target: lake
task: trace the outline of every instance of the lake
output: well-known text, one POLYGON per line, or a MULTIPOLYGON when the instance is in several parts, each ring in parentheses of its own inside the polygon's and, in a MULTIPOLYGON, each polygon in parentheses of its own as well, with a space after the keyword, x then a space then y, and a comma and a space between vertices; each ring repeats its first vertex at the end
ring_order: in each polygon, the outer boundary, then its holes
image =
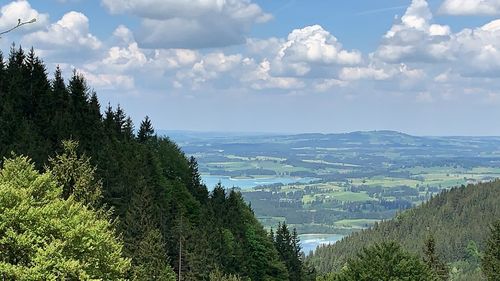
POLYGON ((206 185, 209 190, 213 189, 219 182, 226 188, 238 187, 242 189, 249 189, 261 185, 266 185, 278 183, 289 184, 297 182, 302 183, 308 183, 317 179, 313 178, 303 177, 269 177, 247 178, 234 178, 227 176, 211 175, 201 174, 202 180, 206 185))
POLYGON ((310 251, 314 251, 318 245, 325 245, 332 244, 342 239, 345 236, 338 234, 301 234, 303 235, 299 235, 299 238, 301 243, 302 251, 307 255, 308 255, 310 251))

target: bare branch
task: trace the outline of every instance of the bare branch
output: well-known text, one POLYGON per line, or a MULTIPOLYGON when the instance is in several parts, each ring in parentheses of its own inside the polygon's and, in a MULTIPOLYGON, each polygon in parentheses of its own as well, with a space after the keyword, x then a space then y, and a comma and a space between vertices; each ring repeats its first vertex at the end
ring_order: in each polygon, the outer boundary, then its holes
POLYGON ((28 21, 22 22, 21 23, 21 19, 18 19, 18 21, 17 25, 5 31, 1 32, 0 33, 0 39, 1 37, 1 36, 14 30, 22 26, 27 24, 31 24, 36 22, 36 18, 34 18, 28 21))

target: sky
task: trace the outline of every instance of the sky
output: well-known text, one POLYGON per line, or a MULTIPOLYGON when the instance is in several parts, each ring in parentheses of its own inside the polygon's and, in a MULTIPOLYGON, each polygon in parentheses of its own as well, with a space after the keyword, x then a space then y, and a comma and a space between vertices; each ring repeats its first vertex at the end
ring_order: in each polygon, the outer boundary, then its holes
POLYGON ((0 1, 0 32, 15 25, 18 19, 25 21, 36 18, 36 23, 23 26, 0 38, 0 47, 6 55, 13 42, 26 48, 33 47, 46 64, 51 77, 56 66, 60 66, 67 78, 75 69, 86 77, 89 89, 97 92, 102 105, 121 105, 137 124, 148 114, 156 128, 167 130, 292 133, 320 132, 333 133, 366 130, 395 130, 416 135, 500 135, 500 0, 362 0, 340 1, 308 0, 61 0, 19 1, 0 1))

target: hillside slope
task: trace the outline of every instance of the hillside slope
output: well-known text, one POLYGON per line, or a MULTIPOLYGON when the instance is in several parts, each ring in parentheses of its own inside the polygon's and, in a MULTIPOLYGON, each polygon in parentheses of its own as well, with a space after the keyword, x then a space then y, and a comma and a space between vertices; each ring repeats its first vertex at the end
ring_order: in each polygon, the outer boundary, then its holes
POLYGON ((437 251, 447 263, 470 259, 472 240, 481 252, 484 247, 484 242, 488 234, 488 226, 500 217, 500 180, 493 182, 457 187, 441 193, 422 205, 402 212, 393 219, 379 223, 372 228, 355 233, 345 238, 333 245, 324 246, 317 249, 313 256, 309 257, 310 262, 317 268, 320 273, 325 273, 339 270, 345 263, 347 259, 353 257, 364 247, 377 242, 393 240, 402 244, 407 250, 421 255, 424 242, 431 233, 437 241, 437 251))
POLYGON ((175 143, 166 138, 157 137, 150 120, 146 117, 140 125, 136 134, 132 121, 118 105, 114 111, 109 104, 102 116, 98 96, 91 91, 84 77, 75 71, 67 83, 64 79, 60 69, 56 69, 53 79, 49 79, 46 67, 33 51, 26 53, 21 49, 12 48, 5 62, 0 51, 0 162, 13 154, 29 156, 34 162, 38 170, 45 170, 48 159, 61 150, 61 141, 71 139, 79 143, 79 153, 88 156, 102 185, 102 208, 111 208, 116 221, 115 225, 123 238, 125 255, 132 260, 132 270, 129 277, 140 276, 139 280, 172 280, 164 271, 169 266, 185 280, 208 280, 210 273, 216 269, 228 274, 234 274, 254 280, 287 280, 287 270, 269 236, 239 193, 218 186, 210 193, 201 180, 195 158, 188 158, 175 143))

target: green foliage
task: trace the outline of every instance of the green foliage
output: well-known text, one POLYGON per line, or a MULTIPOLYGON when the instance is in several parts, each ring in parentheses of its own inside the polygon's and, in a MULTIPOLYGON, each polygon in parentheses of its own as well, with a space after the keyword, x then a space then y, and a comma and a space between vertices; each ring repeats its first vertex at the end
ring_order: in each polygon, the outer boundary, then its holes
POLYGON ((393 242, 386 242, 363 249, 354 259, 350 259, 339 273, 331 276, 325 280, 346 281, 381 280, 393 280, 424 281, 439 280, 429 268, 416 256, 410 254, 401 249, 399 245, 393 242))
POLYGON ((27 157, 18 157, 14 159, 5 159, 0 175, 0 273, 3 278, 9 280, 86 280, 93 279, 120 280, 125 278, 130 265, 130 261, 122 257, 122 244, 115 236, 115 231, 109 222, 109 218, 102 217, 71 197, 66 200, 61 198, 62 189, 50 171, 40 175, 27 157))
POLYGON ((57 181, 63 188, 62 196, 66 199, 72 196, 75 200, 92 207, 97 208, 101 202, 102 196, 102 184, 100 180, 96 179, 96 168, 91 165, 90 159, 84 155, 79 158, 77 154, 78 142, 69 140, 70 141, 63 141, 63 153, 59 154, 54 158, 49 159, 49 169, 57 181))
MULTIPOLYGON (((6 63, 0 60, 0 157, 8 156, 12 151, 33 158, 35 168, 47 167, 44 175, 60 187, 54 192, 60 203, 83 209, 95 215, 97 220, 101 218, 115 222, 124 242, 124 253, 128 259, 118 258, 116 249, 94 249, 106 258, 116 257, 115 261, 95 266, 96 258, 84 265, 64 258, 78 252, 84 259, 87 247, 94 247, 93 240, 72 241, 73 238, 45 232, 69 215, 64 209, 48 215, 38 231, 44 235, 33 236, 38 242, 54 238, 53 246, 43 249, 52 249, 55 264, 59 265, 59 255, 64 267, 75 269, 67 275, 69 279, 85 279, 86 267, 92 265, 94 269, 88 276, 114 281, 125 276, 108 278, 106 274, 99 276, 98 271, 121 262, 125 269, 131 264, 127 277, 138 280, 172 280, 180 268, 183 280, 209 280, 210 273, 217 267, 226 273, 256 280, 287 280, 287 271, 265 230, 237 191, 227 193, 222 186, 210 193, 202 182, 195 158, 188 159, 178 146, 167 138, 156 136, 150 118, 146 117, 140 126, 136 137, 133 123, 120 105, 114 109, 109 104, 101 116, 99 101, 96 94, 90 91, 83 76, 75 71, 66 86, 60 68, 56 69, 53 80, 49 81, 43 64, 32 52, 26 55, 22 49, 13 48, 6 63), (78 244, 67 253, 63 251, 69 242, 78 244), (105 217, 110 211, 103 212, 101 205, 112 209, 112 217, 105 217), (62 140, 72 139, 61 146, 62 140), (98 216, 89 210, 98 210, 98 216)), ((9 267, 9 274, 28 274, 17 247, 5 249, 0 246, 0 253, 5 256, 5 268, 9 267), (18 270, 11 265, 24 267, 18 270)), ((81 235, 91 232, 97 239, 113 232, 98 223, 87 226, 81 235), (94 235, 99 226, 102 232, 94 235)), ((0 239, 9 239, 6 235, 8 223, 1 218, 0 223, 0 239)), ((29 242, 18 242, 27 247, 42 247, 27 237, 21 236, 29 242)), ((51 254, 33 250, 25 255, 51 254)), ((75 227, 68 227, 67 231, 81 231, 75 221, 75 227)), ((22 196, 13 191, 8 196, 22 196)), ((19 218, 9 211, 7 215, 19 218)), ((2 202, 0 210, 6 210, 2 202)), ((34 280, 45 280, 34 276, 34 280)), ((14 233, 18 229, 12 226, 14 233)))
POLYGON ((239 276, 230 274, 227 275, 222 272, 219 268, 217 268, 209 274, 209 281, 242 281, 242 280, 239 276))
POLYGON ((146 116, 144 120, 141 122, 140 127, 138 133, 138 139, 140 142, 144 142, 151 138, 154 134, 154 130, 152 124, 152 123, 148 116, 146 116))
POLYGON ((440 279, 444 281, 449 279, 449 270, 447 266, 443 263, 439 257, 436 252, 436 242, 432 234, 425 242, 424 251, 424 261, 427 265, 440 279))
POLYGON ((175 281, 177 277, 168 263, 168 258, 165 253, 163 239, 161 233, 156 229, 148 231, 140 242, 137 248, 137 251, 134 256, 137 265, 133 266, 133 280, 150 281, 175 281))
POLYGON ((315 272, 306 266, 303 261, 303 256, 301 252, 300 241, 296 230, 294 229, 291 234, 286 224, 287 223, 280 223, 275 234, 271 231, 270 235, 279 254, 281 260, 285 265, 287 269, 289 278, 290 281, 297 280, 297 281, 304 280, 315 280, 315 272))
POLYGON ((490 229, 490 233, 488 238, 486 242, 486 249, 482 261, 482 269, 484 273, 488 280, 500 280, 500 219, 491 225, 490 229))
MULTIPOLYGON (((426 240, 430 230, 433 234, 435 240, 440 242, 435 245, 435 252, 439 254, 444 264, 459 261, 467 261, 467 264, 472 264, 473 260, 467 247, 471 240, 475 242, 480 252, 485 248, 485 243, 488 234, 486 230, 490 224, 500 216, 500 209, 498 205, 500 198, 500 181, 491 182, 453 188, 443 192, 417 207, 404 211, 397 215, 394 219, 375 224, 372 228, 355 233, 332 245, 320 247, 309 260, 321 274, 340 270, 347 260, 356 256, 362 248, 372 244, 389 240, 396 241, 407 251, 425 257, 422 248, 422 242, 426 240)), ((457 268, 458 272, 468 273, 465 269, 457 268)), ((467 271, 475 271, 474 267, 468 267, 467 271)), ((457 265, 465 265, 461 263, 457 265)))

